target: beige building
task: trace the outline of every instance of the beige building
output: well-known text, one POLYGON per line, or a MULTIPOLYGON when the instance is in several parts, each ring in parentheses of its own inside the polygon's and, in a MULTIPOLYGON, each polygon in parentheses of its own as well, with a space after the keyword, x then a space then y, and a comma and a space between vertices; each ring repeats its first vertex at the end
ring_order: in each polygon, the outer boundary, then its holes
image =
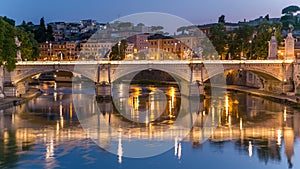
POLYGON ((125 58, 126 60, 130 60, 134 59, 134 53, 136 53, 135 48, 133 43, 127 43, 127 47, 125 51, 125 58))
POLYGON ((113 46, 116 44, 112 42, 104 42, 92 41, 88 41, 88 42, 80 44, 81 51, 80 56, 81 59, 96 59, 96 60, 101 58, 105 56, 104 55, 108 54, 112 47, 113 46))

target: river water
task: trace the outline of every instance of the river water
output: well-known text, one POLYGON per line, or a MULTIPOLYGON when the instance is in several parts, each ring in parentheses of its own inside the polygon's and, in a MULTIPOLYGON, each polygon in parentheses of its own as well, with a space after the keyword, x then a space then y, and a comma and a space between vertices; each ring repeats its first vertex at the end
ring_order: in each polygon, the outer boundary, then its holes
POLYGON ((129 96, 118 97, 112 101, 102 101, 94 102, 93 98, 89 101, 83 84, 73 84, 77 91, 72 90, 72 84, 66 84, 54 83, 43 83, 38 87, 45 92, 38 97, 29 101, 25 104, 0 111, 0 168, 114 168, 130 169, 139 168, 150 169, 173 168, 191 169, 195 168, 224 169, 269 169, 300 168, 300 113, 287 105, 278 103, 265 99, 237 92, 226 92, 223 96, 216 99, 206 95, 205 99, 200 101, 196 108, 192 106, 189 110, 184 108, 186 103, 176 86, 147 86, 131 85, 129 96), (95 132, 85 124, 90 117, 97 121, 104 120, 110 128, 106 130, 100 129, 95 132), (182 111, 190 113, 191 122, 186 121, 183 115, 186 130, 173 129, 182 111), (86 112, 100 112, 88 117, 75 111, 86 112), (84 100, 85 107, 75 102, 79 98, 84 100))

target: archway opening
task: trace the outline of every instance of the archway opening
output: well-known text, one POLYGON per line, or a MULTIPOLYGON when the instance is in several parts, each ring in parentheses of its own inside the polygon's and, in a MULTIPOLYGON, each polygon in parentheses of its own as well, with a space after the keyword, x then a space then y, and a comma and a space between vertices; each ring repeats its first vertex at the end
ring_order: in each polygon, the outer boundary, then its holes
POLYGON ((235 69, 228 69, 230 70, 226 70, 223 75, 223 73, 214 75, 210 78, 205 80, 204 83, 206 87, 210 87, 210 81, 223 77, 224 78, 225 76, 226 80, 226 84, 229 85, 233 85, 242 86, 246 87, 253 88, 279 94, 291 91, 293 91, 293 84, 290 83, 292 82, 286 81, 282 81, 276 77, 275 77, 264 72, 257 71, 253 70, 235 69))
POLYGON ((171 74, 161 70, 153 69, 147 69, 137 72, 128 74, 116 80, 112 84, 112 89, 114 104, 115 111, 120 113, 124 117, 130 121, 147 124, 150 123, 162 122, 164 121, 170 123, 174 122, 179 114, 181 102, 180 83, 181 79, 171 74))
POLYGON ((5 82, 4 87, 5 90, 4 93, 7 96, 28 97, 29 94, 31 98, 32 93, 36 93, 39 91, 43 93, 53 89, 54 88, 66 87, 71 88, 73 83, 89 82, 94 84, 94 81, 90 79, 90 78, 80 74, 75 73, 71 71, 59 70, 46 70, 44 71, 34 71, 27 74, 23 76, 18 80, 5 82))

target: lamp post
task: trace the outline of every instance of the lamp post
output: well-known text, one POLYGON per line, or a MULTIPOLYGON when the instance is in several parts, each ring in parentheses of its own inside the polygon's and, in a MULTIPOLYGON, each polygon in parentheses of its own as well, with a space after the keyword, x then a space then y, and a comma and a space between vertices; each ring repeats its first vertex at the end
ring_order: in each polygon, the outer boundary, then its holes
POLYGON ((71 48, 69 48, 69 58, 67 59, 71 60, 72 56, 71 48))
POLYGON ((250 54, 249 59, 252 59, 252 40, 249 40, 250 46, 250 54))
POLYGON ((177 55, 177 42, 175 42, 174 44, 175 46, 175 50, 174 48, 175 54, 175 55, 174 59, 177 55))
POLYGON ((242 60, 242 59, 244 55, 243 56, 244 52, 243 53, 244 49, 244 42, 242 42, 242 47, 240 55, 240 60, 242 60))
POLYGON ((118 48, 119 58, 120 56, 120 49, 121 41, 119 41, 118 44, 118 48))
POLYGON ((51 49, 52 47, 52 43, 50 41, 50 61, 52 58, 51 50, 53 49, 51 49))

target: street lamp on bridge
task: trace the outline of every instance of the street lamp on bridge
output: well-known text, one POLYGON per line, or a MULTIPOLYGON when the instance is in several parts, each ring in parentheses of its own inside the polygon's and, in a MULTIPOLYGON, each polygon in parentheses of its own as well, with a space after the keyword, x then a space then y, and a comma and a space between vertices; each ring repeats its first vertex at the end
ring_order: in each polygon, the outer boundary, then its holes
POLYGON ((252 59, 252 40, 249 40, 250 48, 250 54, 249 59, 252 59))

